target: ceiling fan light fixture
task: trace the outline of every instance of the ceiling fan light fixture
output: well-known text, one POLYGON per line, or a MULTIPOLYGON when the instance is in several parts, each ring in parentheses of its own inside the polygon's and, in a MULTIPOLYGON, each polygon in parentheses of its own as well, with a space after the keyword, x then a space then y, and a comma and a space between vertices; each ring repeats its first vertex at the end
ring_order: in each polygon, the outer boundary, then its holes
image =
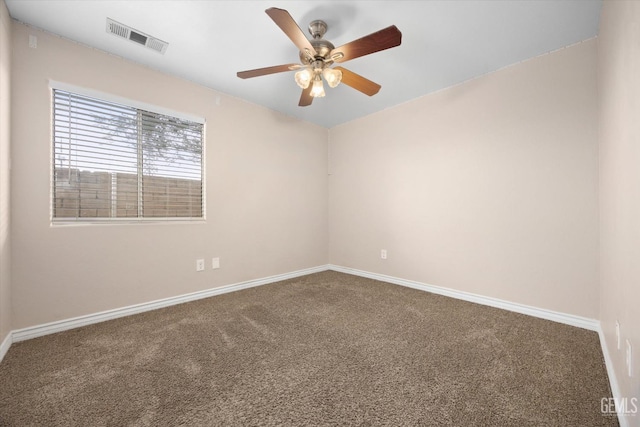
POLYGON ((313 98, 325 96, 323 80, 332 88, 338 87, 344 77, 346 85, 368 96, 375 95, 381 89, 380 85, 342 67, 330 68, 336 62, 344 62, 401 45, 402 33, 393 25, 350 42, 336 48, 331 42, 323 38, 328 28, 326 22, 319 20, 312 21, 309 27, 313 40, 308 39, 291 15, 286 10, 273 7, 264 11, 293 43, 299 51, 300 64, 285 64, 238 72, 237 77, 244 79, 295 70, 295 80, 297 85, 303 89, 298 106, 306 107, 312 104, 313 98))
POLYGON ((310 83, 311 83, 312 75, 311 71, 307 68, 304 69, 295 73, 295 80, 297 84, 300 88, 304 89, 308 88, 310 83))
POLYGON ((322 73, 330 88, 334 88, 340 84, 342 77, 342 71, 329 68, 325 68, 322 73))
POLYGON ((325 91, 323 85, 322 80, 319 75, 314 79, 310 95, 315 98, 320 97, 324 97, 325 95, 325 91))

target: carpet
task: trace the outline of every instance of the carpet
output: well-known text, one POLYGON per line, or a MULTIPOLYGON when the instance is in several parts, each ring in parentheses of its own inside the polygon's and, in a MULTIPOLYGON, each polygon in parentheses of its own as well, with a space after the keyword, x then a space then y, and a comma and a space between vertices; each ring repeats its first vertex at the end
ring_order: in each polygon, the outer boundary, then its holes
POLYGON ((611 396, 598 335, 591 331, 343 273, 328 271, 131 316, 13 344, 0 366, 0 426, 167 426, 305 425, 539 426, 616 426, 617 419, 600 413, 600 399, 611 396))

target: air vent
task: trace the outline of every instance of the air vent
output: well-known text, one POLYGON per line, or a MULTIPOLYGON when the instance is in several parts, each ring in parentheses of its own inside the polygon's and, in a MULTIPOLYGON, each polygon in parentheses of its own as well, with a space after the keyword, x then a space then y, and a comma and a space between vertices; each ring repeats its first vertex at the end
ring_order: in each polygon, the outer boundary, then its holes
POLYGON ((108 18, 107 19, 106 32, 131 41, 163 54, 165 53, 168 46, 168 43, 143 33, 139 31, 108 18))

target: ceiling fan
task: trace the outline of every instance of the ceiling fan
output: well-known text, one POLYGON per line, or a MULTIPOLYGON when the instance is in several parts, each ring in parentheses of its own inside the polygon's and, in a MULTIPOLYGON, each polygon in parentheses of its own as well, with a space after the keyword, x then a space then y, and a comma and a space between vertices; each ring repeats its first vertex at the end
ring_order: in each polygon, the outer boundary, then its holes
POLYGON ((328 29, 327 24, 321 20, 312 21, 309 26, 309 31, 313 38, 309 40, 286 10, 275 8, 270 8, 265 11, 270 17, 300 50, 299 56, 301 64, 294 63, 244 71, 236 73, 238 77, 244 79, 282 72, 298 70, 295 74, 295 82, 303 89, 298 106, 310 106, 314 97, 325 97, 323 78, 332 89, 341 82, 369 96, 375 95, 381 89, 380 85, 342 67, 330 67, 335 63, 339 63, 401 45, 402 33, 393 25, 336 48, 332 43, 322 38, 328 29))

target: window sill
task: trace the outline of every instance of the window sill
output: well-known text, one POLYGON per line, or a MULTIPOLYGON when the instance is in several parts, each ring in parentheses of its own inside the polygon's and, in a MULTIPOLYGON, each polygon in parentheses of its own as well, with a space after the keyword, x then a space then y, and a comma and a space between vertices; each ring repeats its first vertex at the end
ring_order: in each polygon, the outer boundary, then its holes
POLYGON ((143 225, 149 224, 158 225, 184 225, 205 224, 206 220, 203 218, 187 218, 183 219, 165 218, 155 218, 129 219, 124 218, 120 219, 112 219, 98 220, 92 219, 56 220, 50 222, 50 227, 54 228, 100 226, 120 226, 143 225))

